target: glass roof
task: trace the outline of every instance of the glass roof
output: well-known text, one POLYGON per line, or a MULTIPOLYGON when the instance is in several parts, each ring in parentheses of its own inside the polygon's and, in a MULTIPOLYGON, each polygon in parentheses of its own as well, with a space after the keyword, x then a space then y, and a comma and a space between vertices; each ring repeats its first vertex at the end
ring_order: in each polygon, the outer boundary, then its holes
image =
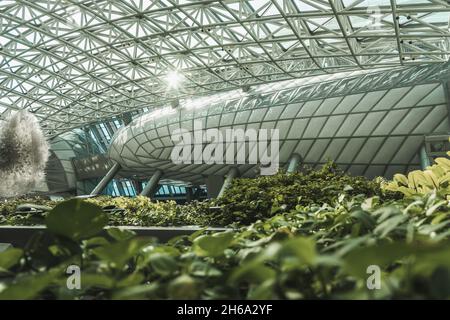
POLYGON ((427 63, 441 63, 450 59, 450 3, 442 0, 238 0, 44 0, 0 0, 0 114, 12 109, 28 109, 36 114, 49 135, 53 135, 129 111, 152 106, 182 98, 204 95, 283 80, 348 71, 376 68, 388 68, 427 63), (169 85, 167 75, 176 71, 182 76, 182 83, 178 86, 169 85))

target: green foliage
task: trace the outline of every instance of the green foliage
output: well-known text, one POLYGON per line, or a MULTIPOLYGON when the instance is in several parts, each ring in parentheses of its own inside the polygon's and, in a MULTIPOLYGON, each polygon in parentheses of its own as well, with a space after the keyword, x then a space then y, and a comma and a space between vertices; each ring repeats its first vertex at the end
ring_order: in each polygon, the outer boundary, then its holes
MULTIPOLYGON (((265 219, 281 212, 286 212, 294 208, 298 205, 306 205, 332 203, 343 193, 350 196, 361 194, 368 196, 379 196, 381 200, 395 198, 397 194, 382 191, 378 180, 369 180, 363 177, 354 177, 343 174, 333 163, 327 163, 320 171, 308 170, 303 173, 294 173, 290 174, 280 173, 273 176, 264 176, 251 179, 235 179, 222 198, 201 202, 193 202, 186 205, 177 205, 174 201, 158 202, 153 202, 147 197, 138 196, 134 198, 120 197, 115 198, 104 196, 87 199, 88 202, 104 208, 119 208, 124 210, 115 210, 108 212, 109 225, 160 226, 172 226, 191 225, 210 226, 247 225, 261 219, 265 219)), ((15 207, 24 202, 15 201, 5 203, 0 209, 3 214, 3 219, 0 224, 24 225, 31 224, 41 224, 47 213, 14 213, 15 207)), ((30 199, 28 202, 54 207, 56 203, 30 199)))
MULTIPOLYGON (((435 190, 442 195, 447 196, 450 201, 450 160, 446 158, 437 158, 432 166, 427 167, 427 169, 423 171, 419 170, 412 171, 407 176, 400 174, 394 175, 393 181, 385 184, 383 188, 388 191, 401 192, 406 196, 410 196, 420 194, 426 194, 434 190, 435 190)), ((447 154, 450 156, 450 150, 447 154)))
POLYGON ((7 299, 216 299, 329 299, 342 298, 365 299, 405 298, 410 299, 424 298, 441 299, 450 298, 450 246, 449 241, 450 203, 435 192, 424 195, 417 195, 406 199, 380 201, 379 196, 350 195, 344 194, 324 204, 301 204, 248 226, 221 233, 201 232, 191 236, 176 237, 167 243, 160 243, 151 238, 140 238, 128 232, 113 228, 101 233, 93 234, 93 229, 89 228, 90 237, 86 239, 86 226, 78 221, 103 221, 103 213, 98 209, 78 210, 86 205, 72 200, 62 204, 49 213, 46 219, 47 224, 60 215, 66 218, 59 223, 72 226, 48 229, 49 245, 36 238, 24 249, 10 249, 0 254, 0 298, 7 299), (66 268, 73 263, 81 267, 81 289, 68 290, 66 268), (366 285, 368 276, 367 269, 371 264, 381 267, 381 290, 369 290, 366 285))
POLYGON ((233 232, 221 232, 223 233, 218 233, 211 235, 206 235, 200 236, 195 239, 193 243, 194 250, 197 255, 202 256, 207 256, 214 257, 223 255, 225 249, 227 249, 233 239, 233 232))
POLYGON ((281 172, 272 176, 263 176, 252 179, 235 179, 222 198, 214 201, 215 205, 223 208, 215 220, 220 222, 221 226, 233 223, 248 224, 258 220, 268 218, 281 211, 288 211, 299 205, 306 205, 332 203, 342 194, 353 195, 363 194, 368 197, 378 196, 384 199, 394 198, 396 194, 383 192, 378 181, 372 181, 362 177, 353 177, 342 173, 335 164, 329 162, 319 170, 307 170, 303 173, 296 173, 286 174, 281 172))
POLYGON ((87 201, 102 207, 115 207, 126 210, 124 215, 120 210, 116 213, 113 212, 109 214, 110 218, 110 224, 113 225, 125 224, 134 225, 170 225, 174 223, 176 208, 176 204, 174 201, 162 202, 152 202, 150 198, 141 196, 138 196, 134 198, 120 197, 114 197, 102 196, 99 197, 87 199, 87 201))
POLYGON ((46 218, 46 225, 50 232, 63 236, 75 241, 90 237, 100 232, 108 224, 108 218, 101 208, 95 205, 83 201, 79 199, 73 199, 61 203, 54 207, 49 213, 46 218), (70 224, 66 222, 70 220, 70 224))
MULTIPOLYGON (((395 192, 383 191, 379 182, 344 175, 328 163, 322 170, 247 179, 237 179, 221 199, 181 206, 171 202, 152 202, 146 197, 126 198, 98 197, 84 201, 77 199, 56 203, 37 198, 30 202, 51 207, 49 212, 15 212, 17 205, 25 201, 7 202, 1 207, 3 223, 46 223, 46 237, 36 235, 24 249, 10 248, 0 254, 0 298, 5 299, 229 299, 285 299, 350 298, 357 299, 416 298, 450 299, 450 205, 445 188, 418 189, 402 199, 395 192), (107 225, 233 225, 233 230, 217 233, 201 231, 189 236, 177 237, 166 243, 159 243, 156 239, 136 237, 133 232, 115 228, 103 229, 107 225), (82 289, 77 290, 66 289, 67 265, 80 265, 82 289), (369 290, 365 284, 369 276, 367 270, 372 264, 381 267, 381 290, 369 290), (104 207, 121 209, 105 214, 104 207)), ((446 166, 448 162, 438 161, 438 167, 446 166)))
POLYGON ((49 207, 53 207, 59 202, 47 200, 40 197, 27 198, 23 197, 15 198, 4 200, 0 203, 0 224, 17 225, 42 225, 46 216, 46 212, 42 213, 42 211, 15 211, 20 206, 26 204, 40 205, 44 205, 49 207))
POLYGON ((7 270, 18 263, 24 252, 20 249, 14 248, 10 248, 4 252, 0 252, 0 272, 3 271, 3 272, 7 270))
MULTIPOLYGON (((209 203, 193 202, 188 205, 177 205, 175 201, 153 202, 148 197, 138 196, 133 198, 121 197, 100 196, 95 198, 85 199, 87 203, 94 204, 103 208, 108 208, 108 224, 113 226, 122 225, 145 226, 168 226, 191 225, 210 225, 212 217, 202 214, 208 211, 209 203), (110 210, 114 208, 118 210, 110 210)), ((52 208, 56 206, 60 202, 46 200, 38 198, 25 199, 21 198, 6 201, 0 204, 0 225, 43 225, 48 212, 40 210, 36 211, 21 211, 15 210, 20 206, 25 204, 46 206, 52 208)))

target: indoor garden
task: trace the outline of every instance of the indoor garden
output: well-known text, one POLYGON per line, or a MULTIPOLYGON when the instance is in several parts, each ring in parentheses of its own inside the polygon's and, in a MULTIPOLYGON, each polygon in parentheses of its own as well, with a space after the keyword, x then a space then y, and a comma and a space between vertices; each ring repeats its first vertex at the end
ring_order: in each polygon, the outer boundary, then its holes
POLYGON ((145 300, 151 310, 198 318, 221 315, 267 315, 284 310, 280 303, 345 300, 450 300, 450 1, 439 0, 0 0, 0 300, 145 300))
POLYGON ((450 297, 450 247, 448 242, 450 217, 450 160, 438 157, 435 164, 422 171, 413 171, 406 176, 399 174, 391 181, 348 176, 339 171, 333 163, 328 163, 319 170, 306 169, 302 172, 290 173, 282 172, 274 176, 249 179, 236 179, 221 199, 178 205, 174 202, 154 202, 144 197, 131 198, 102 196, 86 200, 76 199, 52 201, 41 198, 21 198, 3 202, 1 209, 1 223, 7 225, 46 225, 46 230, 35 234, 23 248, 10 248, 0 253, 1 287, 0 298, 7 299, 216 299, 366 299, 407 298, 444 299, 450 297), (174 237, 165 243, 151 237, 141 237, 121 226, 179 226, 198 225, 204 228, 190 235, 174 237), (82 265, 82 289, 73 291, 65 287, 67 279, 66 268, 70 265, 82 265), (381 290, 369 291, 366 286, 368 266, 380 266, 382 274, 381 290), (23 212, 16 208, 25 203, 38 205, 39 210, 23 212), (219 232, 207 231, 210 226, 227 228, 219 232))

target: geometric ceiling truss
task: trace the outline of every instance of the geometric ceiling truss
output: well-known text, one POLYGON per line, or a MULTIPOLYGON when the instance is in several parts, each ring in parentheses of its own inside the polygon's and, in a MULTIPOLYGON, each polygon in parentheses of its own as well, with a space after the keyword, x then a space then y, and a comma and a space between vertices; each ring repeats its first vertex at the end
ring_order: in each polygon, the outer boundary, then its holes
POLYGON ((440 63, 450 60, 449 2, 444 0, 223 0, 216 1, 182 0, 0 0, 0 113, 26 108, 36 114, 47 133, 52 136, 62 132, 129 111, 151 106, 181 98, 203 95, 272 82, 345 71, 376 68, 389 68, 428 63, 440 63), (184 77, 184 83, 176 90, 169 90, 164 75, 177 69, 184 77))

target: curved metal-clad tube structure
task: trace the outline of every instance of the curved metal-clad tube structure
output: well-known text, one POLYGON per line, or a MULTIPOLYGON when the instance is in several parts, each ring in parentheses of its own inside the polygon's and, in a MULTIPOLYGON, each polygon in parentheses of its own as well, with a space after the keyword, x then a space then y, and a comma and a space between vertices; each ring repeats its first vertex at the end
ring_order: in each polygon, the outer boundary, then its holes
MULTIPOLYGON (((151 176, 157 168, 163 170, 165 179, 202 183, 206 175, 225 175, 231 165, 217 164, 174 164, 170 158, 174 143, 170 135, 177 129, 182 128, 192 132, 195 121, 201 121, 203 128, 266 129, 279 129, 280 147, 280 166, 285 164, 292 153, 296 152, 302 156, 304 163, 315 166, 332 159, 345 170, 353 174, 372 176, 390 176, 394 173, 412 170, 420 166, 418 152, 427 134, 449 134, 448 103, 443 83, 449 74, 449 64, 413 67, 404 69, 351 72, 256 87, 248 92, 234 91, 225 95, 213 96, 202 100, 182 101, 179 108, 166 107, 156 112, 142 115, 116 133, 109 148, 109 156, 120 164, 125 175, 151 176)), ((258 171, 255 165, 243 164, 237 166, 243 176, 254 176, 258 171)))
POLYGON ((46 181, 48 192, 75 192, 79 188, 76 173, 72 161, 73 158, 86 156, 100 153, 100 149, 83 130, 78 129, 60 135, 51 140, 51 155, 46 170, 46 181))

